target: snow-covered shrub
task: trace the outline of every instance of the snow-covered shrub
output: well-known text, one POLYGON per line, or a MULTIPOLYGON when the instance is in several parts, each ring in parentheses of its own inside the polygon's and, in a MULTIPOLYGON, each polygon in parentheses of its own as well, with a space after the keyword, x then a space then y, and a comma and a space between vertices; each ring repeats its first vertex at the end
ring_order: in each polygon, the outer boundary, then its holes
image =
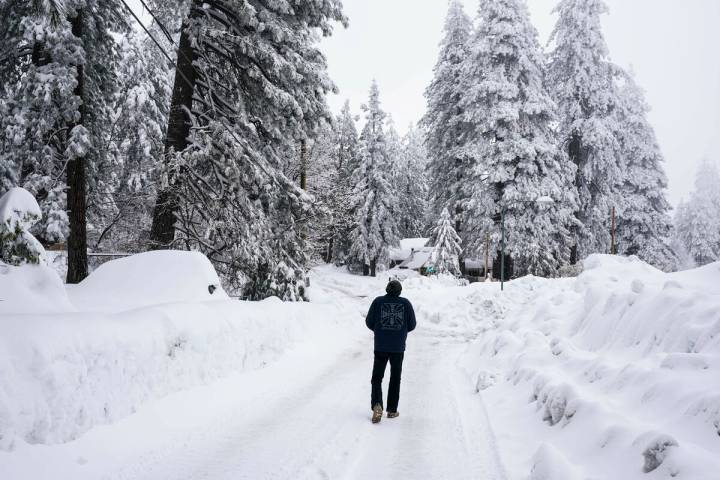
POLYGON ((42 212, 35 198, 26 189, 16 187, 11 189, 0 198, 0 260, 8 264, 17 266, 25 264, 45 264, 45 252, 43 247, 37 239, 29 232, 31 227, 42 218, 42 212))
POLYGON ((271 297, 277 297, 284 301, 303 301, 307 300, 305 284, 305 276, 303 271, 298 268, 293 268, 282 262, 275 266, 274 270, 269 271, 265 268, 260 268, 255 279, 244 289, 250 300, 259 300, 271 297))

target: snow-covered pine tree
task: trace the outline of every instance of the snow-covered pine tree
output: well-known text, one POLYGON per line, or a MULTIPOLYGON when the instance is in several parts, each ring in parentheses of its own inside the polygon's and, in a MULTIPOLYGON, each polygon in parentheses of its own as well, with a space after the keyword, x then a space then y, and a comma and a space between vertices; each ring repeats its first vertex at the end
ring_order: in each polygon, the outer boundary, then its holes
MULTIPOLYGON (((115 95, 110 118, 110 128, 103 132, 103 144, 108 149, 100 168, 94 168, 98 181, 94 182, 88 213, 89 235, 94 249, 102 246, 113 251, 135 251, 147 241, 159 168, 162 162, 163 145, 171 91, 169 66, 167 60, 143 32, 133 31, 119 40, 120 56, 118 76, 119 86, 115 95)), ((155 38, 159 40, 163 37, 158 34, 155 38)))
POLYGON ((38 200, 44 217, 34 228, 35 235, 44 243, 64 242, 68 233, 68 220, 66 209, 64 154, 68 137, 67 128, 77 113, 80 101, 74 94, 76 79, 76 68, 83 60, 84 53, 80 42, 73 36, 66 18, 55 10, 51 20, 51 11, 26 0, 12 0, 0 4, 3 27, 0 31, 1 58, 0 65, 0 132, 0 156, 4 179, 0 184, 0 194, 17 185, 24 187, 38 200))
POLYGON ((426 90, 427 110, 420 124, 426 132, 426 142, 428 157, 428 181, 431 206, 435 219, 445 208, 449 208, 456 221, 456 230, 461 233, 461 214, 465 196, 460 187, 460 182, 468 167, 464 161, 463 145, 464 133, 467 128, 460 103, 463 93, 462 88, 463 66, 470 53, 469 42, 472 30, 472 23, 459 0, 451 0, 444 28, 444 36, 441 42, 439 57, 434 68, 434 78, 426 90))
POLYGON ((399 193, 398 218, 399 230, 401 238, 411 238, 420 237, 425 234, 426 220, 428 207, 427 202, 428 190, 426 173, 427 161, 427 155, 424 142, 423 132, 412 125, 402 140, 400 155, 397 163, 396 178, 395 184, 399 193))
POLYGON ((380 105, 378 84, 373 80, 368 104, 363 106, 366 116, 366 122, 360 137, 360 164, 353 176, 353 182, 356 186, 352 203, 355 216, 355 226, 351 235, 352 241, 349 256, 362 266, 364 275, 376 276, 377 266, 383 264, 387 259, 389 248, 399 245, 398 225, 393 214, 398 202, 396 192, 390 182, 393 176, 388 151, 385 127, 386 115, 380 105))
POLYGON ((335 169, 337 173, 337 185, 338 201, 334 208, 335 222, 335 235, 333 236, 332 261, 339 265, 345 263, 351 246, 351 232, 354 226, 354 214, 351 203, 354 187, 352 180, 353 174, 359 166, 360 157, 359 150, 359 140, 354 118, 351 113, 349 101, 346 101, 341 112, 336 119, 335 154, 335 169))
POLYGON ((676 212, 675 223, 676 234, 679 240, 694 261, 696 265, 700 266, 720 260, 720 174, 715 164, 704 160, 698 171, 695 184, 695 190, 691 195, 689 201, 681 203, 676 212))
POLYGON ((620 92, 621 103, 617 111, 619 118, 619 135, 623 172, 623 176, 618 197, 622 199, 621 207, 618 211, 617 235, 617 252, 624 255, 636 255, 643 260, 665 271, 674 271, 678 266, 678 259, 670 246, 670 240, 672 233, 672 221, 669 214, 671 206, 666 197, 667 181, 663 167, 664 158, 656 138, 654 130, 646 117, 650 109, 644 98, 644 94, 630 74, 623 74, 620 92))
POLYGON ((451 217, 447 208, 442 211, 440 218, 427 245, 433 247, 433 251, 430 258, 430 263, 434 268, 435 272, 439 274, 449 274, 457 276, 461 275, 459 260, 460 255, 462 251, 461 240, 453 227, 451 217))
POLYGON ((346 23, 339 0, 310 3, 299 0, 278 2, 266 0, 255 1, 252 8, 237 0, 192 0, 183 26, 178 49, 178 64, 168 125, 165 152, 167 178, 156 202, 151 238, 159 247, 176 246, 200 249, 213 261, 231 289, 242 290, 246 297, 254 299, 275 295, 290 301, 304 297, 304 270, 308 254, 303 226, 311 216, 312 199, 283 173, 282 153, 298 142, 309 139, 320 123, 331 119, 324 95, 335 88, 327 76, 325 58, 317 48, 320 33, 330 35, 335 21, 346 23))
POLYGON ((618 127, 616 111, 619 102, 615 79, 618 70, 609 60, 607 47, 601 30, 601 15, 608 11, 604 0, 561 0, 555 11, 560 16, 551 37, 554 46, 548 67, 547 85, 558 107, 560 149, 576 166, 575 189, 578 193, 579 208, 576 215, 579 222, 571 231, 576 243, 572 252, 572 264, 592 253, 606 253, 610 252, 611 211, 612 205, 622 209, 621 198, 617 195, 622 177, 618 158, 619 146, 617 137, 618 127))
MULTIPOLYGON (((328 263, 332 260, 333 245, 340 219, 339 214, 342 207, 342 187, 339 181, 339 173, 336 162, 336 128, 335 124, 326 123, 321 126, 305 144, 306 148, 307 164, 305 169, 307 187, 306 191, 312 195, 314 202, 314 216, 307 229, 308 246, 315 256, 328 263)), ((302 152, 302 148, 295 148, 295 157, 302 152)), ((296 175, 290 178, 299 179, 301 171, 297 169, 296 175)))
POLYGON ((513 257, 505 266, 514 265, 516 273, 548 276, 556 273, 558 268, 569 261, 570 245, 569 228, 572 223, 572 213, 576 203, 572 190, 573 164, 557 152, 552 124, 555 118, 554 104, 545 89, 543 72, 544 58, 524 0, 481 0, 477 30, 472 40, 472 55, 466 62, 466 92, 461 103, 467 122, 474 126, 467 136, 466 153, 474 157, 474 164, 463 179, 463 189, 472 195, 466 206, 466 228, 462 236, 466 252, 478 254, 484 250, 486 235, 490 235, 493 245, 498 246, 501 234, 500 223, 501 210, 505 211, 506 254, 513 257), (550 197, 555 201, 550 205, 535 203, 541 197, 550 197))
POLYGON ((111 0, 20 1, 12 0, 2 4, 3 22, 8 18, 9 27, 4 33, 3 43, 10 54, 1 74, 3 82, 3 109, 11 115, 2 118, 3 151, 19 169, 18 183, 28 188, 39 199, 43 213, 43 221, 36 231, 45 242, 63 241, 67 234, 68 254, 68 282, 79 282, 87 273, 86 203, 87 171, 100 163, 103 150, 99 139, 109 120, 109 107, 114 92, 117 45, 111 33, 122 33, 128 28, 121 14, 121 5, 111 0), (67 189, 61 184, 65 179, 67 189))

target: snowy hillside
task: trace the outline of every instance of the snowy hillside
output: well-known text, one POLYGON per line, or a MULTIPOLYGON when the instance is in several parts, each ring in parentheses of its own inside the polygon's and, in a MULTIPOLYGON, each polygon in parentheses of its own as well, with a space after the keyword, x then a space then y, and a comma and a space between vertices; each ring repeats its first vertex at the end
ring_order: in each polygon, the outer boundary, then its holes
MULTIPOLYGON (((720 265, 667 275, 635 259, 593 255, 579 278, 552 280, 528 277, 510 283, 504 293, 494 283, 459 286, 449 278, 432 280, 401 270, 405 295, 415 304, 419 325, 408 341, 399 419, 370 426, 368 405, 372 337, 362 322, 371 298, 382 293, 387 277, 357 277, 328 265, 312 272, 311 304, 288 304, 272 299, 257 303, 226 299, 220 290, 210 298, 206 283, 216 278, 203 256, 176 254, 175 263, 190 279, 184 287, 198 292, 186 301, 165 297, 152 288, 154 278, 164 278, 163 255, 139 263, 136 258, 108 263, 61 300, 52 281, 46 285, 59 311, 50 314, 36 301, 28 301, 26 314, 15 311, 0 316, 0 471, 3 479, 86 478, 322 478, 376 478, 479 478, 521 480, 630 479, 714 479, 720 468, 720 265), (147 265, 145 272, 134 272, 163 303, 148 306, 126 271, 127 262, 147 265), (133 291, 140 304, 126 298, 128 309, 119 309, 123 291, 133 291), (108 300, 107 308, 81 301, 94 295, 108 300), (398 456, 395 447, 413 443, 398 456)), ((0 279, 42 278, 47 270, 40 266, 4 270, 0 279)))

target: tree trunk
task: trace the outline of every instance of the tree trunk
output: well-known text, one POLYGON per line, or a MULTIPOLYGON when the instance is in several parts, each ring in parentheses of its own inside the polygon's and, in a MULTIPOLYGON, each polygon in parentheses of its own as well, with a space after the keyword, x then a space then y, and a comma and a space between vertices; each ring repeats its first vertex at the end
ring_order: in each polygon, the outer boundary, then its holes
MULTIPOLYGON (((461 236, 462 227, 461 218, 463 210, 461 206, 458 201, 455 208, 455 229, 457 234, 461 236)), ((460 272, 462 276, 466 275, 467 271, 466 264, 465 251, 464 248, 459 256, 459 260, 460 272)))
POLYGON ((307 171, 308 157, 307 140, 303 139, 300 146, 301 165, 300 178, 300 189, 307 191, 307 171))
MULTIPOLYGON (((165 143, 165 170, 168 176, 168 184, 163 186, 157 195, 150 236, 150 249, 163 249, 170 248, 174 240, 175 234, 175 226, 179 205, 175 189, 176 178, 177 172, 173 172, 170 162, 174 153, 183 152, 189 145, 188 139, 191 127, 191 119, 187 112, 192 111, 194 93, 197 75, 193 62, 196 58, 195 51, 192 44, 189 19, 184 22, 179 44, 175 77, 165 143)), ((191 17, 194 9, 198 8, 198 1, 194 0, 191 6, 191 17)))
POLYGON ((328 242, 327 250, 325 259, 326 263, 331 263, 333 259, 334 243, 334 236, 335 235, 331 236, 328 242))
POLYGON ((371 261, 370 268, 370 276, 372 277, 376 277, 376 275, 377 259, 376 261, 375 259, 371 261))
POLYGON ((367 264, 363 264, 363 276, 368 276, 370 272, 369 267, 367 264))
MULTIPOLYGON (((581 188, 583 181, 581 170, 581 163, 583 162, 582 153, 583 155, 582 138, 577 134, 573 134, 573 135, 568 146, 568 152, 570 160, 577 166, 577 170, 576 174, 575 183, 576 191, 581 188)), ((578 254, 579 236, 580 232, 577 226, 571 226, 571 235, 575 244, 571 247, 570 262, 571 265, 575 265, 579 261, 578 254)), ((583 205, 579 205, 580 211, 576 213, 576 217, 579 221, 583 221, 583 205)))
MULTIPOLYGON (((493 260, 493 264, 492 271, 493 279, 497 280, 501 280, 502 270, 502 253, 499 249, 496 253, 495 259, 493 260)), ((512 279, 514 275, 514 268, 512 255, 506 252, 505 255, 504 268, 505 272, 504 276, 504 280, 508 281, 512 279)))
MULTIPOLYGON (((86 213, 86 180, 85 157, 73 157, 67 163, 67 205, 69 217, 69 225, 70 231, 67 244, 68 260, 67 283, 72 284, 79 283, 88 276, 86 213)), ((84 125, 86 118, 86 109, 84 89, 84 67, 81 63, 77 68, 77 84, 74 93, 81 101, 79 108, 79 121, 69 129, 70 133, 75 127, 84 125)), ((79 9, 75 17, 71 19, 72 33, 76 38, 83 40, 83 10, 79 9)))

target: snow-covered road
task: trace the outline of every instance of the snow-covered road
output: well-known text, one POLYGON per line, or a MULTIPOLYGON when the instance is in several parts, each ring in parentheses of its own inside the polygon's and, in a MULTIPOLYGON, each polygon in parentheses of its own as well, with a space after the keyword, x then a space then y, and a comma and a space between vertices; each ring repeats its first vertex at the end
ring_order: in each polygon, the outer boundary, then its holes
MULTIPOLYGON (((358 323, 347 336, 316 339, 310 344, 302 344, 270 365, 147 403, 132 415, 114 424, 96 427, 73 442, 53 446, 21 445, 11 455, 0 451, 0 476, 3 480, 38 479, 215 479, 477 479, 505 479, 484 407, 471 382, 455 365, 468 342, 451 335, 443 337, 421 327, 411 336, 404 366, 399 419, 385 419, 378 425, 370 424, 369 381, 372 364, 371 332, 365 330, 360 314, 380 282, 369 282, 345 292, 336 279, 319 279, 320 299, 344 304, 356 310, 358 323)), ((384 384, 387 392, 388 369, 384 384)))
MULTIPOLYGON (((0 319, 0 480, 113 480, 294 479, 719 480, 720 459, 720 264, 667 275, 631 258, 595 256, 587 260, 579 278, 553 279, 525 278, 510 282, 502 293, 496 284, 457 285, 456 280, 422 277, 393 270, 389 275, 406 275, 403 294, 415 304, 419 328, 409 336, 403 371, 399 417, 371 425, 369 403, 373 334, 364 326, 364 316, 373 297, 382 293, 388 277, 362 278, 327 265, 313 270, 310 304, 290 304, 271 299, 261 302, 175 298, 175 289, 144 295, 144 284, 129 293, 108 313, 103 295, 118 298, 103 282, 88 291, 71 291, 71 302, 63 298, 61 285, 54 285, 59 313, 8 314, 0 319), (147 303, 163 297, 164 305, 147 303)), ((191 292, 201 291, 211 278, 199 278, 191 292)))

